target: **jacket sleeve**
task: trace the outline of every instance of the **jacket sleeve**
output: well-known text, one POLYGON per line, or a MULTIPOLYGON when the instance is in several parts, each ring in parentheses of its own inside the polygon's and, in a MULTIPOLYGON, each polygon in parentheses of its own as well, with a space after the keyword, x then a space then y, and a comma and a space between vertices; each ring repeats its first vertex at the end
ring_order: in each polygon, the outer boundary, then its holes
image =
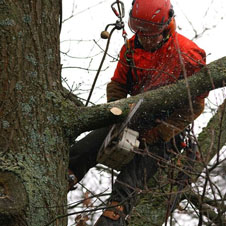
POLYGON ((198 46, 192 41, 186 38, 185 38, 181 40, 180 45, 180 50, 182 58, 182 61, 184 65, 182 65, 182 72, 183 74, 186 73, 188 77, 193 75, 193 74, 197 72, 206 65, 206 54, 204 50, 198 46))
POLYGON ((129 70, 129 66, 125 58, 126 51, 126 47, 124 44, 120 52, 119 56, 119 60, 116 67, 113 77, 112 76, 111 80, 122 84, 125 85, 127 84, 127 75, 129 70))
POLYGON ((107 102, 115 101, 124 98, 126 98, 128 93, 127 86, 127 76, 129 69, 129 67, 126 61, 125 56, 126 48, 124 44, 120 52, 119 60, 113 76, 110 83, 108 83, 107 88, 107 102))
MULTIPOLYGON (((192 76, 197 72, 201 70, 206 64, 206 54, 204 50, 200 48, 193 42, 189 40, 188 42, 184 42, 183 48, 181 54, 182 52, 183 63, 184 61, 184 67, 182 71, 183 74, 187 73, 186 74, 187 77, 192 76)), ((197 99, 203 99, 207 97, 209 93, 210 92, 206 92, 197 97, 197 99)))

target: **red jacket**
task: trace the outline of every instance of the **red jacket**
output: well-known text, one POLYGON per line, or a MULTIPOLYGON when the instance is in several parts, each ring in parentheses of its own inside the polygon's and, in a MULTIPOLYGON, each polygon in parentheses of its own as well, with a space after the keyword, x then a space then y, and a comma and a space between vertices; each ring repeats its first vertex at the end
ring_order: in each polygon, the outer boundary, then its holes
MULTIPOLYGON (((135 35, 129 40, 130 45, 130 49, 132 53, 132 58, 134 62, 133 66, 137 67, 135 73, 132 69, 132 80, 133 82, 131 95, 135 95, 144 91, 153 89, 169 84, 176 82, 179 78, 183 78, 186 73, 186 76, 190 76, 201 69, 205 64, 206 55, 204 50, 198 47, 195 43, 183 36, 175 32, 169 39, 162 47, 153 52, 148 52, 143 49, 135 35)), ((126 55, 127 48, 124 44, 120 52, 120 59, 118 63, 112 80, 127 86, 127 78, 129 71, 129 66, 126 60, 127 54, 126 55)))

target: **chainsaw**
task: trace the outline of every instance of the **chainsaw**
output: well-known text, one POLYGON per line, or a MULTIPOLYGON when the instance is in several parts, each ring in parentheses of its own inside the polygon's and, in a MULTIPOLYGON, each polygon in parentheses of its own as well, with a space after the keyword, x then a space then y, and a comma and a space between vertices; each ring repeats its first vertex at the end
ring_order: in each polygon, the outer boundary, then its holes
POLYGON ((127 119, 121 124, 114 124, 110 130, 103 143, 98 153, 97 160, 97 162, 107 166, 116 170, 120 170, 121 168, 132 160, 135 154, 134 150, 138 148, 140 144, 139 139, 138 141, 139 136, 139 132, 133 130, 128 127, 129 123, 139 108, 141 104, 143 101, 143 99, 140 99, 134 106, 131 110, 127 117, 127 119))

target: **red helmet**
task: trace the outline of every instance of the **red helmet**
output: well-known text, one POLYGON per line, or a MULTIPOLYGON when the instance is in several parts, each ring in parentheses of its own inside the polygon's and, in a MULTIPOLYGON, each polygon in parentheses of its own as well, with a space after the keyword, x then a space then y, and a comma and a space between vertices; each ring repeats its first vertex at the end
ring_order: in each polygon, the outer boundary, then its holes
POLYGON ((129 23, 128 21, 129 26, 133 32, 142 32, 145 36, 145 34, 150 35, 156 35, 160 34, 166 29, 170 22, 174 14, 170 0, 134 0, 133 2, 133 6, 130 12, 129 19, 129 23))

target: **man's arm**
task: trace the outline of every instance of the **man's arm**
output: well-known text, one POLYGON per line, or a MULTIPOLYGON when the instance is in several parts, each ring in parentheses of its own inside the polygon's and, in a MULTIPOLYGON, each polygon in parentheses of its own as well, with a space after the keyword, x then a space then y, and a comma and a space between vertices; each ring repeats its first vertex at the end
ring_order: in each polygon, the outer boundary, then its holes
POLYGON ((110 102, 115 101, 120 99, 128 97, 127 96, 127 90, 126 86, 120 83, 114 81, 110 81, 112 82, 108 83, 107 88, 107 102, 110 102))

